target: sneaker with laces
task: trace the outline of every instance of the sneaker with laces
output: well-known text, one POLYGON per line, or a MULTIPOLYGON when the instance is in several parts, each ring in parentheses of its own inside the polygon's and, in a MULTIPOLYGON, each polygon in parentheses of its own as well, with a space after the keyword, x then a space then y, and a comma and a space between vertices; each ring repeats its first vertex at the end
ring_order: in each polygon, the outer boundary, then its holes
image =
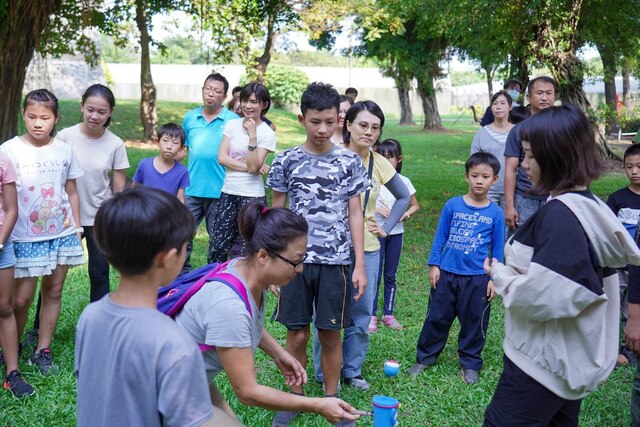
POLYGON ((384 315, 381 320, 384 325, 392 329, 393 330, 398 331, 403 330, 403 326, 398 321, 395 317, 394 315, 384 315))
POLYGON ((416 377, 422 373, 422 372, 428 368, 428 365, 426 365, 419 363, 415 363, 407 372, 408 376, 416 377))
POLYGON ((49 348, 45 348, 33 353, 28 362, 29 365, 34 365, 38 367, 42 375, 47 375, 51 373, 56 373, 57 367, 54 365, 52 356, 49 348))
POLYGON ((479 380, 479 375, 478 371, 471 369, 463 368, 462 367, 460 371, 463 380, 467 385, 476 384, 479 380))
POLYGON ((39 330, 37 329, 32 329, 26 334, 25 338, 20 344, 22 348, 26 348, 37 345, 39 334, 39 330))
POLYGON ((374 333, 378 331, 378 327, 377 322, 378 320, 376 316, 371 316, 371 317, 368 328, 368 332, 370 333, 374 333))
POLYGON ((358 375, 358 376, 351 378, 349 378, 343 377, 343 382, 347 385, 363 391, 370 389, 371 386, 362 375, 358 375))
POLYGON ((23 379, 21 373, 17 370, 13 370, 5 377, 4 382, 4 388, 10 391, 14 397, 18 398, 22 398, 27 397, 32 395, 36 392, 33 387, 23 379))

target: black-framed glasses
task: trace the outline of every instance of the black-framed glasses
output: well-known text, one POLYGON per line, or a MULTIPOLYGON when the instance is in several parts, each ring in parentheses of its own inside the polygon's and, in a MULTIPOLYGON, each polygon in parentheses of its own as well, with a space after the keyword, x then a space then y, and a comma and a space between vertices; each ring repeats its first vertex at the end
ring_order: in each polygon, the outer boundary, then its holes
POLYGON ((283 256, 273 251, 268 250, 269 253, 274 256, 282 260, 292 266, 294 270, 304 263, 308 256, 308 253, 305 253, 302 259, 298 262, 294 262, 283 256))

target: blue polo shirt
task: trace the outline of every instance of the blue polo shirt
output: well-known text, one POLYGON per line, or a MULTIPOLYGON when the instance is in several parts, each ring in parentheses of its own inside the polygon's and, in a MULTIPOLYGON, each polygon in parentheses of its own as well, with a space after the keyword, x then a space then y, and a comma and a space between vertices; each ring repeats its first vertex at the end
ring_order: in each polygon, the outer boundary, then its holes
POLYGON ((183 127, 187 135, 185 144, 188 148, 188 168, 191 185, 185 189, 185 195, 189 196, 209 198, 219 198, 224 180, 225 168, 218 163, 218 152, 223 136, 223 130, 226 123, 230 120, 240 117, 224 107, 215 119, 207 123, 202 114, 202 105, 188 112, 185 116, 183 123, 183 127))

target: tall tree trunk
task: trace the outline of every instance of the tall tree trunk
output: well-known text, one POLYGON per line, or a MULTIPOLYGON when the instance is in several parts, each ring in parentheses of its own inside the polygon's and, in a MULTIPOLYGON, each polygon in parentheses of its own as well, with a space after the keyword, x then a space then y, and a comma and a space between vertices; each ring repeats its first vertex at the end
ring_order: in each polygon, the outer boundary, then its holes
POLYGON ((267 31, 267 36, 264 49, 262 55, 256 58, 256 63, 255 67, 257 74, 257 81, 264 84, 264 76, 266 73, 268 65, 269 65, 275 42, 278 35, 275 31, 275 19, 278 11, 273 11, 268 14, 267 31))
MULTIPOLYGON (((580 107, 583 111, 587 111, 589 104, 583 89, 584 73, 583 65, 576 55, 576 51, 580 44, 577 37, 583 0, 571 0, 566 9, 568 15, 557 29, 550 19, 537 28, 534 52, 538 60, 549 67, 552 75, 558 83, 560 88, 560 100, 572 103, 580 107)), ((550 16, 554 14, 549 3, 545 5, 546 12, 550 16)))
POLYGON ((597 45, 597 48, 600 55, 603 66, 603 75, 605 94, 605 102, 611 113, 608 117, 605 124, 605 134, 609 134, 613 130, 616 123, 615 114, 617 106, 615 77, 617 73, 615 57, 612 50, 605 47, 607 46, 597 45))
POLYGON ((146 5, 144 0, 136 0, 136 22, 140 35, 141 59, 141 69, 140 80, 141 88, 140 117, 144 130, 144 142, 152 142, 156 137, 157 120, 156 101, 157 95, 155 86, 153 80, 151 70, 149 46, 151 41, 147 25, 147 18, 146 5))
POLYGON ((630 81, 631 67, 628 59, 623 57, 622 72, 622 86, 623 102, 626 109, 629 110, 633 109, 633 106, 631 98, 631 92, 630 81))
POLYGON ((409 88, 397 86, 398 95, 400 104, 401 115, 399 125, 411 125, 415 124, 413 121, 412 107, 411 106, 409 92, 409 88))
POLYGON ((489 100, 493 96, 494 92, 493 86, 494 82, 494 78, 496 67, 489 65, 482 64, 482 67, 485 71, 489 100))
POLYGON ((411 81, 412 79, 410 74, 403 72, 397 64, 388 70, 393 76, 399 99, 401 115, 399 125, 410 125, 415 124, 413 121, 413 115, 410 100, 411 81))
POLYGON ((41 35, 47 24, 48 17, 61 6, 62 0, 12 0, 5 2, 4 9, 0 7, 0 100, 0 143, 16 135, 17 131, 22 91, 27 67, 39 42, 41 35))
POLYGON ((424 115, 425 116, 423 130, 439 129, 443 129, 441 118, 438 111, 436 95, 432 77, 427 77, 425 78, 417 78, 417 90, 421 98, 424 115))
MULTIPOLYGON (((529 71, 527 62, 524 57, 520 57, 512 56, 509 65, 509 72, 508 74, 509 78, 513 78, 518 80, 522 84, 522 88, 525 89, 529 82, 529 71)), ((523 46, 527 44, 526 40, 523 45, 523 46)))

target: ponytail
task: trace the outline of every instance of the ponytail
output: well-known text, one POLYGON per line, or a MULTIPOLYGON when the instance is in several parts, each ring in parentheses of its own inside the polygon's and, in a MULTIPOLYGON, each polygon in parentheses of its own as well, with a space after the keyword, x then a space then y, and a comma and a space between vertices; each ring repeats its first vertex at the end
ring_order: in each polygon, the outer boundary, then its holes
POLYGON ((240 211, 238 217, 238 225, 240 232, 246 243, 247 256, 252 256, 261 249, 277 253, 285 250, 291 241, 302 236, 306 236, 308 232, 308 224, 302 216, 286 208, 269 208, 261 200, 255 200, 244 206, 240 211))

